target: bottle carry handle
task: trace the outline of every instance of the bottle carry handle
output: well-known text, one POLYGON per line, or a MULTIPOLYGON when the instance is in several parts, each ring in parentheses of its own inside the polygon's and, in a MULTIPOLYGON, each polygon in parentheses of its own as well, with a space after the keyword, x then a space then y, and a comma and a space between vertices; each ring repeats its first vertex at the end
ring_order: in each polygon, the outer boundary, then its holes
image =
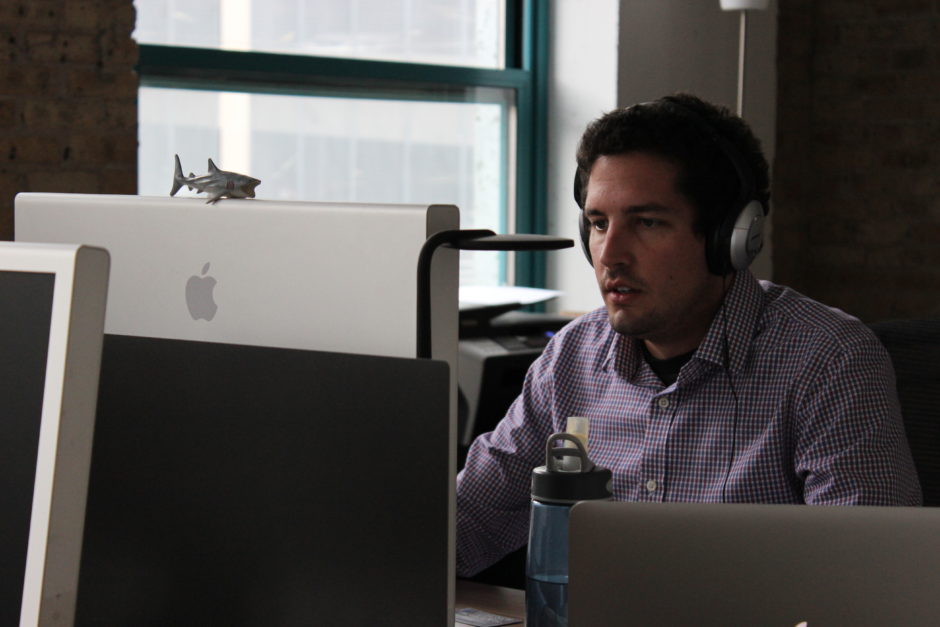
POLYGON ((590 472, 594 470, 595 465, 589 458, 586 449, 578 437, 568 433, 561 432, 550 435, 546 442, 546 470, 550 472, 573 472, 559 467, 560 461, 565 457, 577 457, 580 461, 580 472, 590 472), (575 448, 567 447, 554 447, 554 443, 558 440, 563 440, 574 443, 575 448))

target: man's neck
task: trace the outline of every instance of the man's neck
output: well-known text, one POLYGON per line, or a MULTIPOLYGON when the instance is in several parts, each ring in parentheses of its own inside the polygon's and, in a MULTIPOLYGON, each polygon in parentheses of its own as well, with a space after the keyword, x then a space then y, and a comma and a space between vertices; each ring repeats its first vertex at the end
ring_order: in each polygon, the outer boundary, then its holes
POLYGON ((681 336, 668 338, 644 338, 643 343, 648 355, 657 360, 665 360, 695 351, 701 344, 711 327, 727 296, 734 281, 735 273, 731 273, 724 278, 720 293, 703 316, 699 317, 700 323, 684 329, 681 336))

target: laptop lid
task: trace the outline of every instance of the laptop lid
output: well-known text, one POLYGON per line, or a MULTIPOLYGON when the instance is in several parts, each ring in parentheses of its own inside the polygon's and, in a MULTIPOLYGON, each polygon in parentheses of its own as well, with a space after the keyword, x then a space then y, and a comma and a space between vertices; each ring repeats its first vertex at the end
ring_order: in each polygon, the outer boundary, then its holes
POLYGON ((74 611, 95 410, 108 277, 108 256, 105 250, 81 246, 0 242, 0 512, 0 625, 71 626, 74 611))
POLYGON ((809 627, 841 626, 935 625, 940 614, 940 510, 929 508, 850 507, 817 507, 801 505, 772 505, 587 502, 574 506, 570 521, 569 619, 572 626, 675 625, 752 625, 790 627, 804 623, 809 627))
POLYGON ((437 361, 108 335, 105 341, 75 625, 236 625, 246 627, 276 625, 443 625, 453 621, 449 608, 449 491, 448 366, 437 361))

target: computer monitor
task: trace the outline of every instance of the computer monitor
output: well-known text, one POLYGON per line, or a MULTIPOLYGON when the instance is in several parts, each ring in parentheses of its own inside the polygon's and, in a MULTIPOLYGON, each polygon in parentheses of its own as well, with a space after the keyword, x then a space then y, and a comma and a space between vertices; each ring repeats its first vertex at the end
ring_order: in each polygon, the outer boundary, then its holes
POLYGON ((108 278, 108 252, 86 246, 0 242, 0 459, 0 493, 3 505, 0 521, 0 625, 71 626, 74 612, 88 473, 91 450, 108 278))
MULTIPOLYGON (((21 193, 15 197, 15 230, 17 238, 49 242, 83 242, 107 248, 113 260, 105 331, 109 334, 275 348, 300 349, 410 358, 416 355, 417 265, 422 246, 432 233, 459 228, 459 210, 453 205, 382 205, 225 199, 212 206, 197 198, 37 193, 21 193)), ((451 458, 445 477, 450 487, 448 537, 449 570, 453 571, 454 485, 457 417, 458 250, 443 248, 435 252, 431 269, 432 358, 449 364, 448 452, 451 458)), ((448 597, 452 605, 453 585, 448 585, 448 597)))
POLYGON ((97 425, 75 625, 226 625, 248 627, 275 625, 410 625, 436 627, 454 623, 448 593, 451 570, 448 558, 450 482, 448 474, 448 367, 439 361, 147 338, 105 335, 97 425))
MULTIPOLYGON (((454 205, 393 205, 224 199, 211 206, 201 199, 120 195, 21 193, 15 197, 15 234, 20 241, 83 243, 107 248, 113 261, 105 333, 406 357, 416 356, 417 258, 428 236, 438 231, 459 228, 459 211, 454 205)), ((458 251, 444 248, 434 253, 431 278, 433 358, 449 362, 456 378, 458 322, 458 251)))

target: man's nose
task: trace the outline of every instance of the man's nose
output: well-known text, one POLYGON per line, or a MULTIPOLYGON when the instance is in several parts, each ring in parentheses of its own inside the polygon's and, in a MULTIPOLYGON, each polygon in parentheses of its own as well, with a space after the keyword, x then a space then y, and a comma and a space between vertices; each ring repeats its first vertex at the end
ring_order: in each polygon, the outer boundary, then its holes
POLYGON ((628 229, 618 225, 610 225, 599 243, 598 260, 604 267, 613 267, 619 265, 629 265, 634 261, 632 236, 628 229))

